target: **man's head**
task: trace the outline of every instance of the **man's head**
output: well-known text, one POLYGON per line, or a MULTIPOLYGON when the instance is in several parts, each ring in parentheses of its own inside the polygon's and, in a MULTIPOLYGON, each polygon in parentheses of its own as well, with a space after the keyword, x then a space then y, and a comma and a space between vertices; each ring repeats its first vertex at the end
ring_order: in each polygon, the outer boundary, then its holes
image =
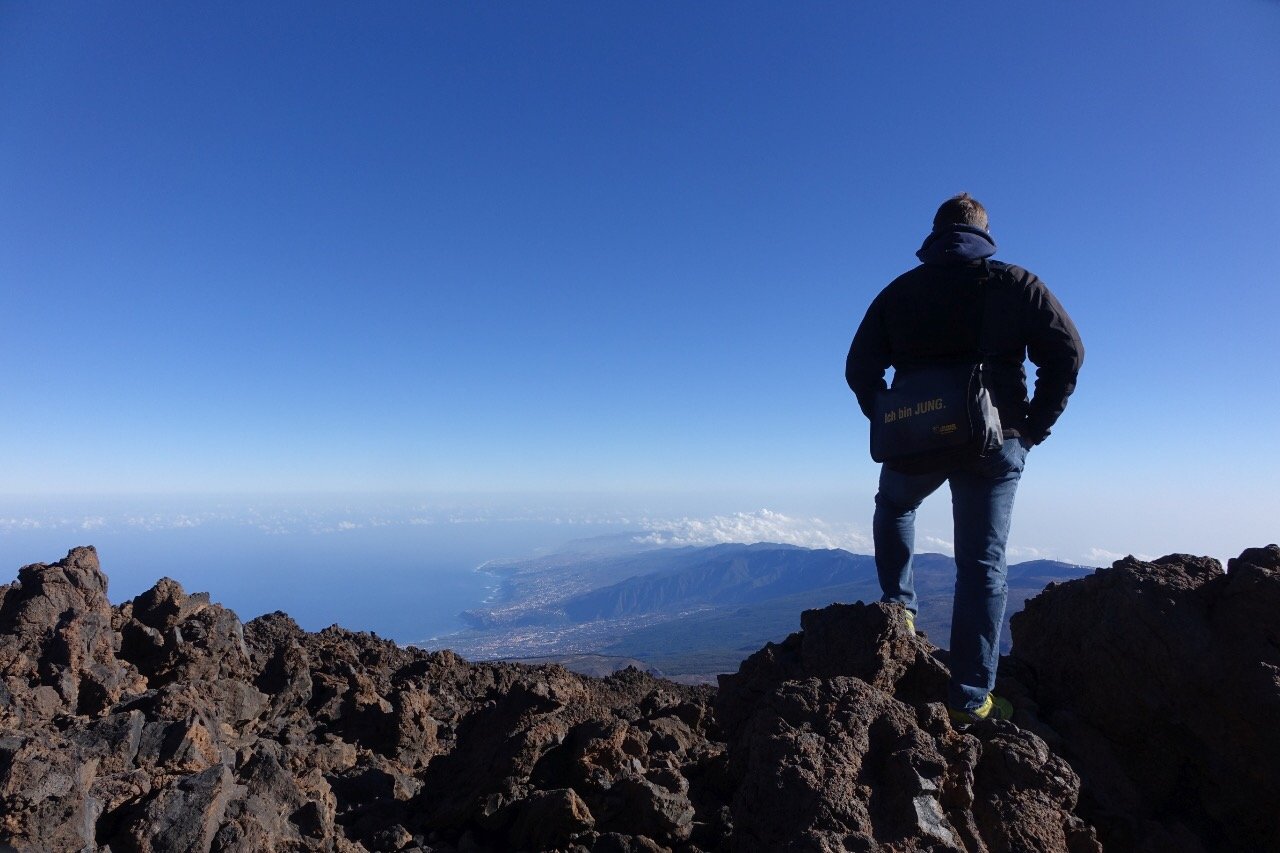
POLYGON ((967 193, 962 193, 947 200, 938 208, 933 221, 933 229, 937 230, 953 224, 966 225, 986 231, 988 227, 988 215, 983 205, 967 193))

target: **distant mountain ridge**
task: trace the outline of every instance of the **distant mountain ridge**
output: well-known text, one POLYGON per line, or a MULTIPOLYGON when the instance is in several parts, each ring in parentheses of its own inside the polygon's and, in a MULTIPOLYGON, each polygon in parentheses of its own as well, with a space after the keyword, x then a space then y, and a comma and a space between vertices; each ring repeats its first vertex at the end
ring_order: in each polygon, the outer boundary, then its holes
POLYGON ((674 570, 629 578, 621 582, 574 597, 564 603, 565 615, 576 621, 618 617, 702 604, 724 606, 757 603, 803 590, 828 586, 864 572, 870 559, 841 550, 810 550, 796 546, 759 543, 745 546, 721 545, 702 550, 703 559, 674 570))
MULTIPOLYGON (((597 654, 640 659, 670 675, 705 675, 732 670, 746 653, 795 631, 801 611, 837 602, 876 601, 880 594, 873 557, 836 549, 813 549, 778 543, 735 544, 659 549, 633 553, 567 552, 533 560, 486 567, 503 581, 493 604, 464 613, 474 629, 430 642, 431 646, 446 645, 472 658, 509 659, 597 654)), ((955 569, 953 558, 938 554, 918 554, 914 563, 920 610, 917 627, 943 646, 948 644, 955 569)), ((1093 568, 1042 559, 1009 567, 1009 615, 1051 582, 1073 579, 1093 572, 1093 568)), ((1002 647, 1008 649, 1007 617, 1002 647)))

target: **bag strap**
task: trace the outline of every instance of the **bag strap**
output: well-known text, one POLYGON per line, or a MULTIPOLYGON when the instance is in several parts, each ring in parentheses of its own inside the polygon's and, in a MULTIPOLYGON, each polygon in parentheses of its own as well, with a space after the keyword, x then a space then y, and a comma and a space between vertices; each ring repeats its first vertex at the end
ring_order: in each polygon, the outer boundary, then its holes
POLYGON ((984 382, 987 367, 992 355, 984 345, 984 336, 988 311, 988 303, 991 283, 998 277, 1003 277, 1007 267, 1005 263, 988 259, 982 259, 983 274, 978 281, 977 287, 980 304, 978 329, 976 343, 979 356, 978 371, 980 377, 984 382))
POLYGON ((979 303, 979 318, 976 341, 975 341, 979 356, 979 370, 984 370, 989 354, 984 345, 984 336, 986 325, 987 307, 989 284, 994 274, 993 267, 989 259, 982 259, 983 274, 977 281, 977 299, 979 303))

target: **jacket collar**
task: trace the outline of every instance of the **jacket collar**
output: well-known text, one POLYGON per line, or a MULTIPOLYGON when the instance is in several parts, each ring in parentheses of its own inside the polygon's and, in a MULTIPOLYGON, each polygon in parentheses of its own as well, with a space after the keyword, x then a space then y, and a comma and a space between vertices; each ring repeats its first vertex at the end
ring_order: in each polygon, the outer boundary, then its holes
POLYGON ((992 256, 996 250, 996 245, 992 237, 984 230, 971 226, 956 224, 949 224, 936 229, 928 235, 916 255, 923 263, 939 265, 959 265, 972 263, 992 256))

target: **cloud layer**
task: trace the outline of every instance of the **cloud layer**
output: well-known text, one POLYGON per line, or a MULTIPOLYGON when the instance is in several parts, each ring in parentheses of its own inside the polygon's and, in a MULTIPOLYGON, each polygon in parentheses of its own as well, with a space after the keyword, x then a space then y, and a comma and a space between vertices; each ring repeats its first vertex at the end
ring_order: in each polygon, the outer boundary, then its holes
POLYGON ((672 520, 648 519, 643 522, 648 532, 636 541, 662 546, 710 545, 714 544, 772 542, 814 548, 837 548, 865 552, 871 547, 871 539, 850 525, 836 526, 816 518, 794 518, 766 508, 753 512, 697 518, 686 517, 672 520))
MULTIPOLYGON (((833 523, 819 517, 787 514, 770 508, 704 516, 668 516, 608 510, 509 504, 505 506, 412 500, 358 501, 222 499, 203 504, 134 506, 88 505, 18 509, 0 506, 0 535, 52 532, 130 533, 196 528, 241 528, 274 535, 340 535, 353 531, 385 528, 501 524, 533 524, 562 525, 568 528, 596 528, 604 535, 640 531, 633 543, 646 547, 673 547, 741 543, 773 542, 820 549, 839 548, 862 554, 873 553, 869 516, 862 524, 833 523)), ((1102 547, 1090 547, 1068 554, 1016 541, 1007 549, 1010 563, 1036 559, 1057 559, 1093 566, 1107 566, 1126 554, 1102 547)), ((917 550, 953 555, 955 545, 946 536, 950 531, 918 529, 917 550)))

